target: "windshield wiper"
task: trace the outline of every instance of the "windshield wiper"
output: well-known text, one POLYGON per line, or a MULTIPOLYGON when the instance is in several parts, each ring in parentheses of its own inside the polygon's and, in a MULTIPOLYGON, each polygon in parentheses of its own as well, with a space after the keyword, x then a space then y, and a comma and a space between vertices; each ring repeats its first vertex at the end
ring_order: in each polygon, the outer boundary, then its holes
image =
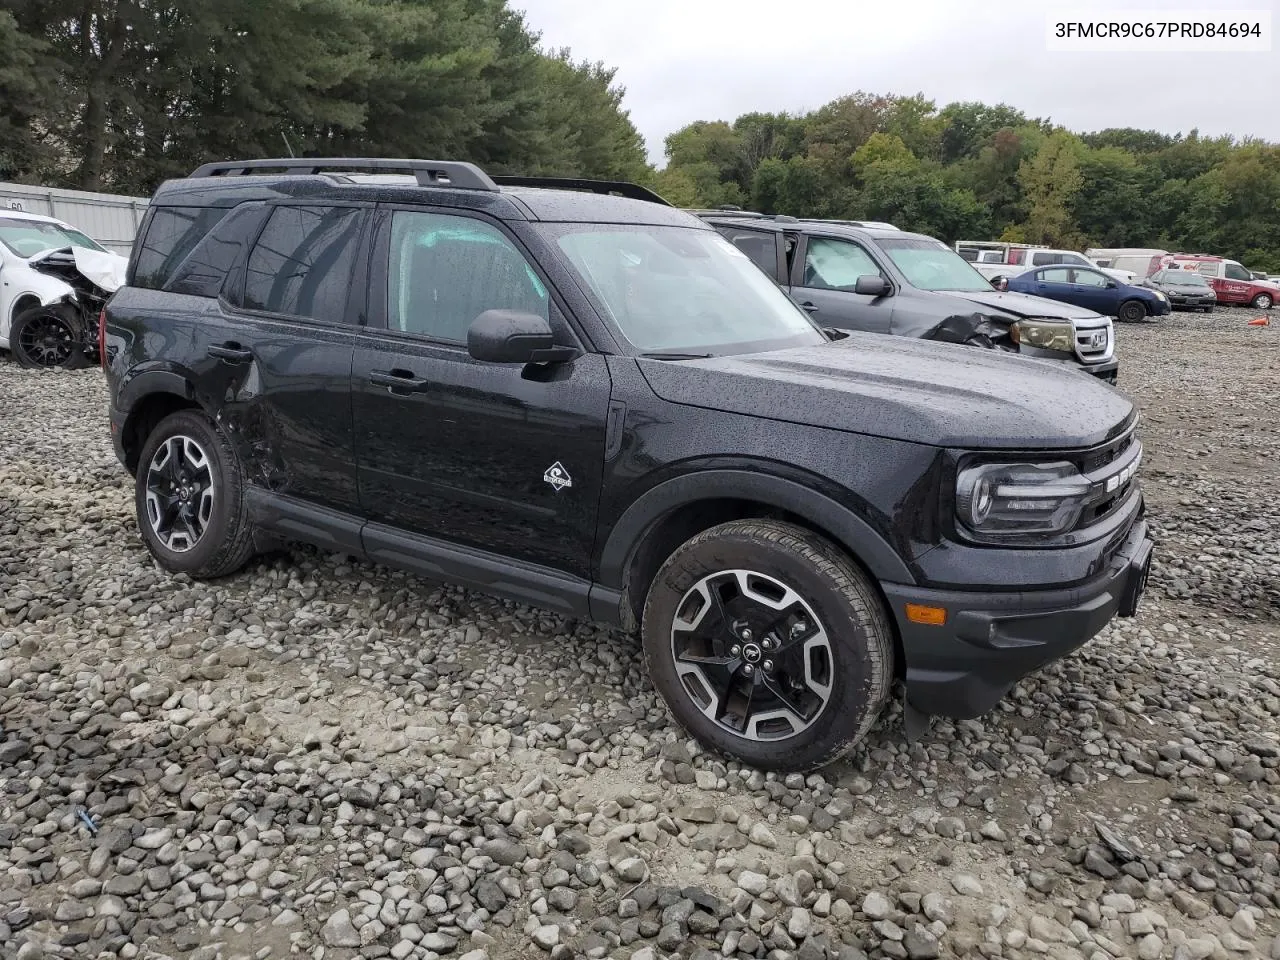
POLYGON ((671 360, 685 360, 704 359, 711 358, 713 354, 707 353, 699 353, 677 352, 648 352, 640 354, 641 357, 650 359, 671 360))

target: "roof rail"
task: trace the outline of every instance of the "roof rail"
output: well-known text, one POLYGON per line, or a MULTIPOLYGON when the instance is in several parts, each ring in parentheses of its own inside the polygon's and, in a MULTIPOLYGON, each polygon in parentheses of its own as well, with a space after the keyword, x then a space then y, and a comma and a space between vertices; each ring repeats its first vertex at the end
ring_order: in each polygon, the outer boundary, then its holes
POLYGON ((626 198, 672 206, 665 198, 650 189, 631 182, 574 178, 566 178, 531 176, 498 176, 493 178, 493 182, 500 186, 515 186, 586 191, 604 195, 619 195, 626 198))
POLYGON ((206 163, 190 174, 190 178, 245 175, 280 172, 296 175, 314 175, 332 172, 404 172, 413 174, 421 187, 445 187, 499 192, 499 187, 485 172, 475 165, 467 162, 412 159, 356 158, 274 158, 206 163))

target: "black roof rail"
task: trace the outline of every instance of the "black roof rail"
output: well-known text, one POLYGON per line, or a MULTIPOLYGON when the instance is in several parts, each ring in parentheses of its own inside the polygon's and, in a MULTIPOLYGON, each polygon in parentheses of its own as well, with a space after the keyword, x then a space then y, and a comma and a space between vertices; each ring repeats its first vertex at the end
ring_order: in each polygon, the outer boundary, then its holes
POLYGON ((209 163, 203 165, 190 174, 190 178, 200 178, 282 172, 295 175, 316 175, 331 172, 397 172, 414 174, 419 187, 445 187, 499 192, 499 187, 482 169, 468 162, 412 159, 360 158, 273 158, 209 163))
POLYGON ((586 191, 604 195, 618 195, 626 198, 661 204, 665 206, 673 206, 670 202, 655 192, 638 184, 629 182, 578 178, 565 178, 530 176, 497 176, 492 179, 498 186, 515 186, 586 191))

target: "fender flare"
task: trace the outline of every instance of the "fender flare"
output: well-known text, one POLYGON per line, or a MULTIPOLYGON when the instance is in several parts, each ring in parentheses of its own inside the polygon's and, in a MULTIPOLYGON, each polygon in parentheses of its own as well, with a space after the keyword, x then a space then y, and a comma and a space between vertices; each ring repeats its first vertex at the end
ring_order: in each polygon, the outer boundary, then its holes
POLYGON ((725 499, 746 499, 780 507, 806 520, 827 535, 859 561, 877 580, 914 585, 916 579, 897 552, 863 519, 823 494, 794 481, 767 474, 735 469, 717 469, 688 474, 664 481, 647 491, 630 506, 613 526, 601 552, 598 582, 609 587, 623 589, 627 567, 636 548, 656 522, 675 509, 704 500, 725 499))
POLYGON ((188 380, 180 374, 169 370, 150 370, 139 374, 121 386, 116 399, 116 407, 123 414, 130 414, 140 401, 159 392, 174 395, 188 401, 195 402, 194 392, 188 380))

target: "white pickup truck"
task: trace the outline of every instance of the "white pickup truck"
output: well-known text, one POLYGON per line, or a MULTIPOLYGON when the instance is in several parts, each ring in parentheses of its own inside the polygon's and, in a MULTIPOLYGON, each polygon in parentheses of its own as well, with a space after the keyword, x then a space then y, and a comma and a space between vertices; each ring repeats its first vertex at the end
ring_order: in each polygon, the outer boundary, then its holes
POLYGON ((955 245, 956 252, 994 285, 1033 268, 1049 265, 1070 264, 1093 267, 1124 283, 1132 283, 1137 275, 1132 271, 1103 267, 1079 252, 1068 250, 992 241, 958 241, 955 245))

